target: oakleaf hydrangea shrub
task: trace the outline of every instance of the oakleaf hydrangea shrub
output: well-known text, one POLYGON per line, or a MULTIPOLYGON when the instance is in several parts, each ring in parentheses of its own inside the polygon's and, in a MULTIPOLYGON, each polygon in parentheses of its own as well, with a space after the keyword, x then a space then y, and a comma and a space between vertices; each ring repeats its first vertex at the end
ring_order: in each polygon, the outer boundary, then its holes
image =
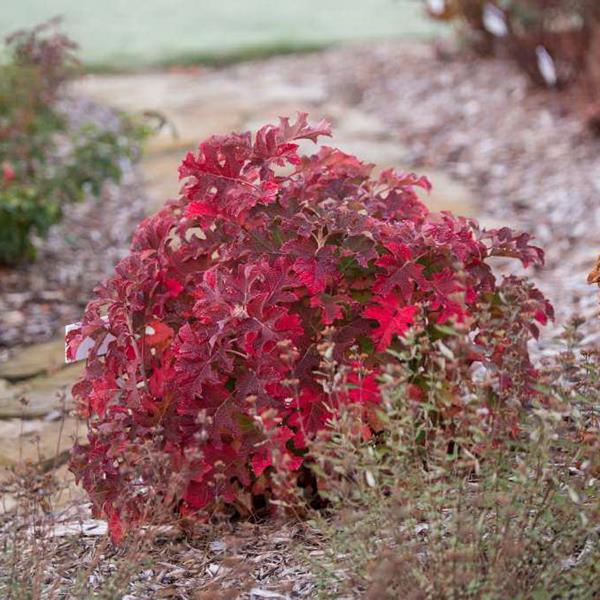
POLYGON ((428 179, 387 169, 374 177, 372 166, 333 147, 321 146, 313 155, 300 155, 298 142, 331 135, 326 121, 311 127, 303 113, 294 122, 285 117, 252 133, 212 136, 184 158, 178 173, 184 183, 179 197, 139 225, 129 255, 118 264, 114 276, 96 289, 79 329, 70 334, 67 351, 73 355, 85 337, 94 340, 84 376, 73 388, 80 410, 89 420, 88 444, 74 448, 71 468, 91 496, 96 512, 109 518, 113 537, 119 538, 127 524, 145 518, 149 504, 161 500, 180 516, 204 519, 217 512, 247 516, 260 506, 273 508, 287 499, 310 465, 310 443, 342 406, 353 405, 360 418, 359 432, 366 440, 381 430, 379 374, 415 343, 422 351, 412 357, 410 397, 425 402, 429 381, 422 375, 429 359, 449 354, 442 383, 451 404, 446 417, 455 418, 465 398, 455 381, 476 364, 489 380, 489 404, 478 418, 490 424, 491 435, 508 435, 511 423, 500 416, 535 392, 535 374, 526 344, 553 313, 548 301, 526 281, 512 277, 498 283, 488 261, 493 257, 515 258, 525 265, 542 263, 542 250, 530 245, 528 236, 504 229, 481 232, 474 220, 429 212, 414 190, 431 188, 428 179), (344 386, 329 385, 322 370, 323 358, 344 373, 344 386), (450 350, 450 339, 460 339, 465 351, 450 350), (161 478, 167 472, 176 479, 166 489, 161 478))

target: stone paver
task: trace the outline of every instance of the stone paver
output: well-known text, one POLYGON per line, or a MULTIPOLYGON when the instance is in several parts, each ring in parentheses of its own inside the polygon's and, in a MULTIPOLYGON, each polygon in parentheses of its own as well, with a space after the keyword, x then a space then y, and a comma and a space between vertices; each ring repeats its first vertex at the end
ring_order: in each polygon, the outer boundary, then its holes
MULTIPOLYGON (((323 73, 307 70, 300 74, 293 68, 287 69, 276 59, 267 62, 235 66, 218 70, 198 68, 183 72, 146 73, 134 75, 89 76, 77 82, 73 91, 120 109, 132 111, 156 111, 164 115, 170 125, 150 142, 146 157, 142 162, 142 170, 147 187, 150 212, 178 194, 177 168, 186 151, 195 149, 199 141, 212 134, 224 134, 236 130, 256 129, 266 123, 276 121, 278 116, 293 115, 299 110, 309 112, 315 120, 326 116, 333 124, 334 138, 326 141, 381 168, 394 167, 409 171, 411 167, 406 149, 400 140, 393 137, 385 123, 376 116, 357 109, 350 101, 331 89, 323 73)), ((453 210, 474 217, 474 203, 469 191, 446 174, 433 171, 429 173, 435 190, 422 198, 432 210, 453 210)), ((309 142, 303 150, 312 151, 309 142)))
POLYGON ((19 384, 1 386, 0 391, 0 420, 18 418, 31 419, 48 415, 59 409, 61 404, 60 394, 64 391, 66 395, 65 400, 66 406, 70 407, 71 399, 70 388, 83 371, 83 363, 78 363, 62 369, 51 375, 42 375, 19 384))
POLYGON ((50 459, 71 447, 76 439, 80 439, 85 436, 86 429, 84 424, 73 417, 66 417, 53 420, 37 419, 27 420, 15 419, 0 421, 0 438, 3 442, 0 452, 0 467, 12 466, 20 461, 39 462, 50 459))
POLYGON ((60 338, 49 342, 34 345, 24 348, 16 353, 7 361, 0 364, 0 378, 13 382, 25 380, 42 374, 49 373, 61 368, 64 364, 64 339, 60 338))

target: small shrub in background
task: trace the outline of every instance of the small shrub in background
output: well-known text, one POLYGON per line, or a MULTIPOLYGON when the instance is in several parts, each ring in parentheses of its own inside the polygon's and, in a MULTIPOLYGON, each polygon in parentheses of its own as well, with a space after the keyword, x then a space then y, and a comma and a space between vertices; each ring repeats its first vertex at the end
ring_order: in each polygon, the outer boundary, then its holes
POLYGON ((600 79, 596 80, 598 49, 600 34, 600 4, 595 0, 425 0, 429 13, 434 18, 463 24, 476 47, 489 53, 495 48, 502 48, 512 56, 536 84, 551 87, 565 87, 582 76, 590 86, 591 100, 598 101, 600 97, 600 79))
POLYGON ((173 514, 205 519, 216 513, 247 515, 293 501, 299 485, 311 497, 310 444, 344 405, 353 405, 357 435, 367 440, 383 429, 379 380, 388 364, 399 362, 411 366, 405 399, 426 403, 433 392, 444 401, 430 410, 440 430, 466 427, 472 418, 485 433, 483 444, 517 435, 520 408, 535 397, 536 372, 528 357, 527 343, 553 313, 548 301, 526 281, 511 276, 497 283, 488 261, 496 256, 515 258, 527 265, 541 263, 542 251, 508 229, 481 231, 473 220, 428 212, 414 191, 415 186, 430 187, 426 179, 389 170, 372 177, 372 166, 329 146, 308 157, 298 154, 298 141, 330 134, 326 122, 311 127, 302 113, 294 124, 286 118, 257 132, 210 137, 184 159, 179 172, 185 183, 180 197, 138 226, 129 257, 120 262, 112 279, 99 286, 85 313, 81 328, 69 334, 69 353, 73 353, 86 336, 95 340, 83 378, 73 389, 81 413, 89 420, 89 445, 74 448, 71 467, 92 498, 96 513, 107 516, 116 540, 131 523, 148 518, 148 506, 161 500, 173 514), (486 379, 486 396, 470 404, 469 385, 475 371, 486 379), (165 461, 172 483, 151 466, 165 461), (340 373, 331 380, 323 362, 333 362, 340 373), (431 363, 438 366, 435 380, 429 376, 431 363), (108 343, 105 356, 98 350, 108 343))
POLYGON ((17 32, 6 39, 7 60, 0 67, 0 264, 12 264, 35 257, 32 235, 44 236, 50 226, 60 221, 63 207, 69 203, 83 199, 87 193, 97 197, 105 180, 119 181, 122 172, 120 160, 136 158, 137 145, 149 132, 146 126, 131 117, 122 114, 119 127, 110 130, 102 129, 91 122, 77 129, 70 125, 63 105, 65 84, 78 72, 75 44, 57 30, 57 21, 52 21, 28 31, 17 32))

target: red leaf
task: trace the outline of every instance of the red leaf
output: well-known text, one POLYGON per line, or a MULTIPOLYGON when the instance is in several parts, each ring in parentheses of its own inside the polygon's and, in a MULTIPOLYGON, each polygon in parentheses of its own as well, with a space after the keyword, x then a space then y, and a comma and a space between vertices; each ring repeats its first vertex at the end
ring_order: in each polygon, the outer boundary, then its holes
POLYGON ((265 470, 272 465, 272 461, 270 453, 267 449, 263 449, 252 457, 252 467, 257 477, 260 477, 265 470))
POLYGON ((201 216, 214 216, 218 215, 217 207, 211 204, 201 201, 195 201, 187 205, 186 210, 186 214, 188 217, 201 216))
POLYGON ((325 325, 331 325, 337 320, 343 317, 343 312, 341 304, 341 300, 348 300, 343 296, 331 296, 324 294, 311 296, 310 303, 311 307, 317 307, 321 309, 321 322, 325 325))
POLYGON ((178 296, 184 289, 184 285, 176 279, 171 278, 165 281, 165 285, 168 291, 170 296, 174 298, 178 296))
POLYGON ((99 416, 104 416, 107 406, 120 390, 114 377, 108 372, 106 376, 95 380, 92 385, 92 389, 89 396, 89 400, 92 410, 99 416))
POLYGON ((300 337, 305 334, 302 325, 302 321, 299 315, 295 314, 285 314, 275 322, 275 329, 280 332, 284 332, 294 338, 300 337))
POLYGON ((3 177, 4 181, 9 182, 15 179, 15 173, 14 169, 10 163, 6 161, 2 163, 2 169, 3 177))
POLYGON ((172 328, 166 324, 157 320, 153 320, 145 327, 145 341, 151 346, 159 346, 163 345, 171 340, 174 334, 174 332, 172 328))
POLYGON ((413 305, 404 306, 400 306, 400 301, 397 296, 391 294, 385 297, 375 299, 376 304, 369 306, 361 315, 379 322, 379 326, 373 330, 371 335, 376 344, 377 351, 382 351, 389 347, 393 335, 402 336, 412 323, 417 307, 413 305))
POLYGON ((321 266, 315 258, 311 258, 299 257, 293 265, 293 268, 299 279, 307 288, 312 294, 317 294, 323 292, 326 287, 327 275, 326 271, 321 268, 321 266))
POLYGON ((185 499, 189 506, 194 509, 199 510, 205 507, 210 502, 211 496, 208 487, 208 481, 199 481, 191 480, 188 485, 185 496, 185 499))

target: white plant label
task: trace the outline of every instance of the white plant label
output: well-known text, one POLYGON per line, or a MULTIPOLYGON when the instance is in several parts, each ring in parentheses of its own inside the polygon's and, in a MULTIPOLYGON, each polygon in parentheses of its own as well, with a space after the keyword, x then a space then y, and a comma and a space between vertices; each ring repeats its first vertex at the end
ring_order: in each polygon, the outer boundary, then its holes
POLYGON ((504 37, 508 35, 508 29, 503 11, 491 4, 485 4, 483 11, 483 24, 486 30, 497 37, 504 37))
MULTIPOLYGON (((80 344, 74 357, 70 358, 68 357, 66 339, 67 335, 72 331, 81 327, 81 322, 77 322, 65 326, 65 363, 72 363, 87 359, 95 343, 92 338, 84 338, 80 344)), ((108 333, 98 350, 97 355, 101 356, 107 353, 108 346, 111 341, 115 339, 115 337, 108 333)), ((102 317, 106 322, 108 318, 105 316, 102 317)))
POLYGON ((426 4, 430 11, 435 15, 441 15, 446 9, 445 0, 427 0, 426 4))
POLYGON ((558 78, 554 61, 548 51, 542 46, 538 46, 536 49, 537 62, 539 71, 544 79, 548 87, 554 87, 558 82, 558 78))

